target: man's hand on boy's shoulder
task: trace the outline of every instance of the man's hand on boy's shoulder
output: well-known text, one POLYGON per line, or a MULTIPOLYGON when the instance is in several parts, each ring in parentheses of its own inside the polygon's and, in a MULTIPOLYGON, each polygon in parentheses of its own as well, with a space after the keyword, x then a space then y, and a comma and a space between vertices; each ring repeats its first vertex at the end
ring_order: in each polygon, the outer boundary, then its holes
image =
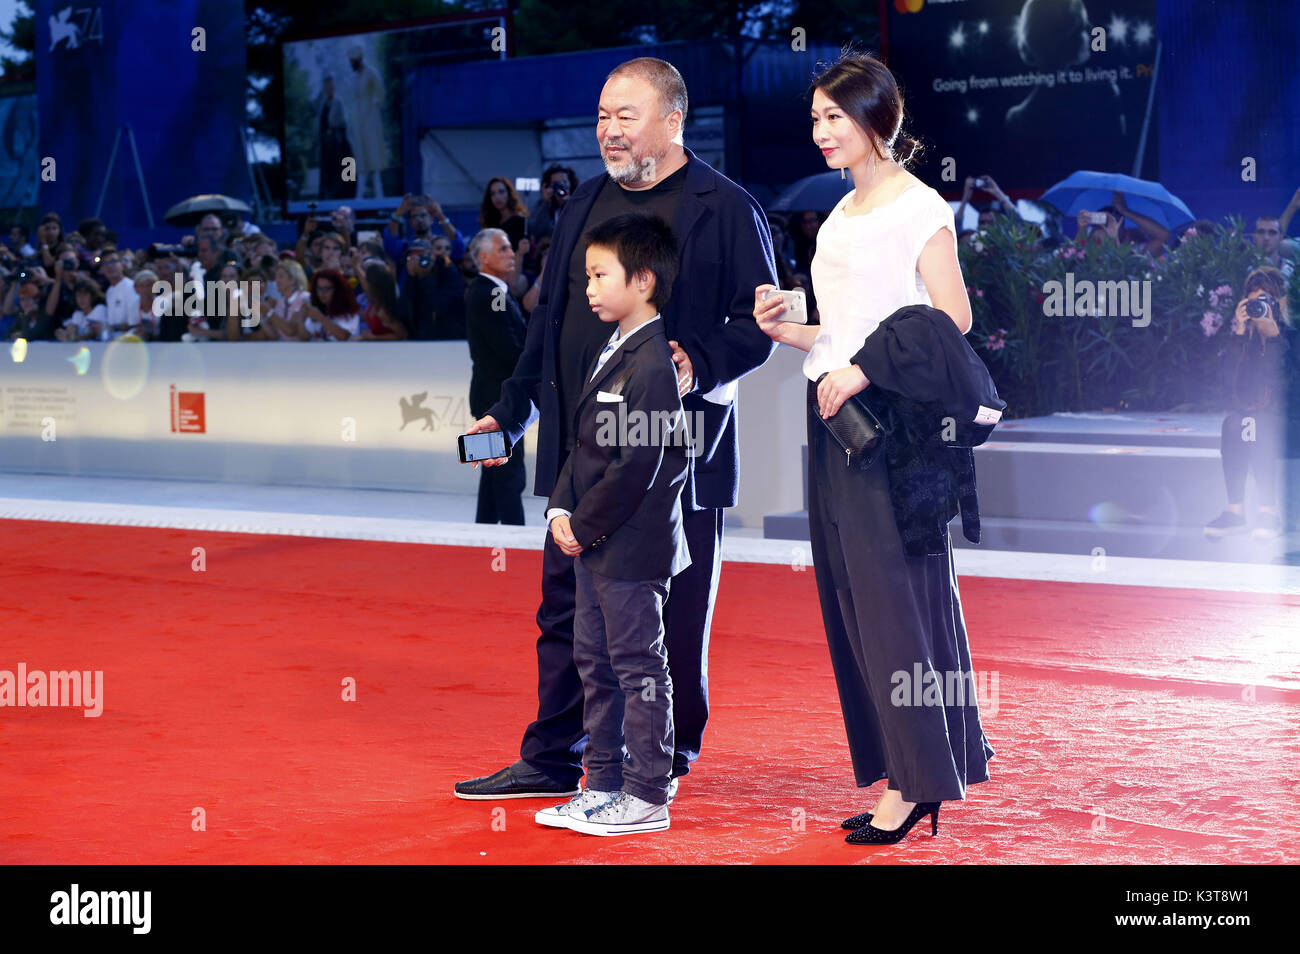
POLYGON ((695 377, 691 360, 687 354, 681 347, 679 342, 674 340, 669 342, 672 352, 672 356, 676 366, 679 397, 685 396, 695 387, 695 377))
POLYGON ((554 517, 550 523, 550 529, 556 543, 565 554, 571 556, 576 556, 582 552, 583 548, 577 541, 573 534, 568 516, 561 514, 554 517))

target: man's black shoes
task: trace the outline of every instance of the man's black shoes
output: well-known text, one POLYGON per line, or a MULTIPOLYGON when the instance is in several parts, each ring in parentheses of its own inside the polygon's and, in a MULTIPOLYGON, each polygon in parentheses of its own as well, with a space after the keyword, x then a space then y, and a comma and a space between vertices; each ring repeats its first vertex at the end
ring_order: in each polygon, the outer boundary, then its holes
POLYGON ((580 789, 576 783, 566 786, 537 771, 521 760, 494 774, 457 783, 454 788, 455 797, 471 800, 491 800, 517 798, 562 798, 577 795, 580 789))

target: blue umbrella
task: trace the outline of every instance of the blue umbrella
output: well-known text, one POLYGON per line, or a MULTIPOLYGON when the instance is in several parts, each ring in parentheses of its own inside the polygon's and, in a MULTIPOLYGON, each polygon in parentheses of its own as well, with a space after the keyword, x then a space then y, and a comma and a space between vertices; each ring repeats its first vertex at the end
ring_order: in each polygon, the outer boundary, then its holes
POLYGON ((766 207, 768 211, 815 211, 830 212, 843 196, 854 188, 852 177, 846 174, 843 180, 838 170, 812 175, 799 180, 786 189, 766 207))
MULTIPOLYGON (((1139 179, 1126 175, 1080 170, 1052 186, 1043 194, 1042 201, 1050 204, 1067 217, 1074 217, 1082 210, 1095 211, 1112 204, 1112 192, 1122 192, 1129 209, 1153 219, 1171 230, 1195 218, 1184 202, 1172 194, 1160 183, 1139 179)), ((1126 220, 1135 228, 1136 223, 1126 220)))

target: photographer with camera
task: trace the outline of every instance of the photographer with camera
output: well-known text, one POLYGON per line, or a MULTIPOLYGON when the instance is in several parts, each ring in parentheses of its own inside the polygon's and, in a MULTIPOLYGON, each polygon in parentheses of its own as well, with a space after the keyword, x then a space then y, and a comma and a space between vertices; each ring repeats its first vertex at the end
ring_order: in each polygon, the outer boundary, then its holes
POLYGON ((11 281, 19 270, 29 269, 40 263, 37 258, 23 259, 18 256, 5 244, 0 244, 0 277, 5 281, 11 281))
POLYGON ((1244 513, 1246 474, 1254 474, 1258 511, 1251 534, 1258 539, 1276 538, 1283 530, 1278 508, 1277 472, 1286 436, 1288 390, 1296 387, 1298 333, 1289 320, 1285 280, 1279 268, 1265 267, 1253 271, 1246 280, 1243 299, 1237 304, 1230 331, 1223 344, 1221 373, 1230 408, 1221 429, 1221 454, 1228 504, 1223 513, 1204 527, 1204 534, 1213 540, 1248 530, 1244 513))
POLYGON ((56 326, 61 327, 64 323, 77 309, 74 290, 78 280, 83 277, 79 272, 80 265, 75 249, 68 245, 62 245, 57 251, 54 264, 55 272, 52 281, 40 283, 45 285, 46 296, 44 309, 47 315, 54 319, 56 326))
POLYGON ((5 317, 0 325, 7 340, 23 338, 29 341, 44 340, 53 340, 60 324, 41 308, 41 291, 34 277, 30 280, 12 282, 6 294, 2 310, 5 317))
MULTIPOLYGON (((81 238, 81 246, 78 251, 82 266, 89 271, 97 267, 102 256, 102 251, 109 242, 109 235, 107 227, 101 219, 92 217, 81 220, 78 224, 77 232, 73 234, 81 238)), ((75 244, 73 236, 69 236, 69 242, 75 244)))
POLYGON ((348 246, 357 246, 357 240, 355 214, 353 209, 345 204, 336 208, 330 212, 330 222, 334 231, 338 232, 344 239, 348 246))
POLYGON ((543 173, 539 199, 533 206, 527 221, 527 234, 532 240, 531 244, 535 250, 541 239, 551 236, 554 231, 556 218, 564 207, 569 197, 579 185, 579 179, 572 168, 552 164, 543 173))
POLYGON ((451 244, 447 238, 440 237, 431 243, 421 239, 414 239, 408 248, 400 274, 406 277, 399 294, 400 313, 412 340, 463 340, 466 336, 464 293, 467 284, 451 258, 451 244))
POLYGON ((1153 258, 1161 256, 1170 237, 1170 231, 1154 219, 1128 208, 1123 194, 1117 191, 1112 193, 1112 204, 1095 211, 1082 210, 1077 214, 1078 232, 1076 237, 1080 243, 1096 236, 1097 242, 1108 238, 1116 243, 1138 247, 1153 258), (1138 230, 1123 229, 1122 224, 1127 217, 1138 225, 1138 230))
POLYGON ((316 212, 317 203, 313 201, 307 203, 308 213, 304 219, 294 250, 294 257, 306 269, 320 268, 319 249, 322 238, 328 231, 332 231, 332 220, 327 217, 319 217, 316 212))
MULTIPOLYGON (((431 245, 437 236, 432 226, 436 223, 450 242, 450 256, 452 261, 459 263, 465 254, 465 239, 443 212, 439 204, 426 194, 416 196, 407 192, 381 236, 387 256, 399 265, 406 261, 409 244, 418 239, 431 245)), ((403 291, 406 277, 405 269, 398 268, 398 282, 399 292, 403 291)))
POLYGON ((985 229, 994 222, 998 214, 1007 214, 1018 218, 1019 214, 1015 204, 988 174, 977 177, 967 177, 965 180, 961 204, 958 209, 955 218, 958 228, 962 228, 967 205, 971 204, 973 193, 977 190, 982 190, 993 196, 993 202, 978 211, 978 229, 985 229))

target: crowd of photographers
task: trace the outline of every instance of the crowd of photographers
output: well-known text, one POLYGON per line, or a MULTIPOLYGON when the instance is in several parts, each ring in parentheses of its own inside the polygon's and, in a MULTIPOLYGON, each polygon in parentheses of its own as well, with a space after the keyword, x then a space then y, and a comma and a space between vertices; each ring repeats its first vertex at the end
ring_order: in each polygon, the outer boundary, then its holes
POLYGON ((382 229, 359 229, 353 211, 345 206, 306 219, 294 248, 285 248, 237 215, 207 213, 181 242, 134 250, 118 247, 114 233, 98 218, 83 219, 69 232, 57 212, 46 213, 33 235, 24 225, 14 225, 0 248, 0 340, 109 340, 129 334, 145 340, 312 341, 454 340, 467 338, 465 295, 468 283, 480 272, 479 252, 499 229, 507 235, 514 253, 501 276, 526 315, 535 307, 556 217, 579 182, 572 169, 552 165, 543 175, 540 199, 528 210, 507 178, 495 177, 486 185, 479 217, 480 231, 467 239, 429 195, 406 195, 382 229))
MULTIPOLYGON (((32 236, 24 225, 14 225, 0 248, 0 339, 57 340, 108 339, 130 333, 147 340, 442 340, 467 338, 464 296, 468 282, 480 271, 472 237, 463 236, 429 195, 407 195, 381 229, 359 231, 351 209, 343 205, 324 216, 309 215, 293 249, 286 249, 237 216, 205 215, 179 245, 155 244, 138 251, 116 248, 113 234, 100 219, 85 219, 67 234, 57 213, 47 213, 32 236), (182 281, 194 281, 194 299, 156 302, 159 281, 178 288, 182 281), (234 281, 237 294, 258 297, 256 312, 223 292, 234 281), (220 302, 207 303, 208 281, 219 282, 220 302)), ((555 165, 543 173, 540 198, 529 210, 506 178, 495 177, 485 185, 478 225, 507 233, 515 258, 505 282, 526 315, 535 307, 556 216, 579 183, 573 169, 555 165)), ((1174 232, 1131 209, 1118 192, 1107 207, 1078 212, 1075 242, 1116 242, 1158 258, 1177 248, 1185 237, 1220 227, 1200 219, 1174 232)), ((804 288, 813 321, 818 313, 810 274, 821 212, 769 213, 782 288, 804 288)), ((1001 216, 1017 216, 1017 206, 989 175, 967 178, 956 217, 961 244, 978 246, 981 233, 1001 216), (968 206, 977 212, 978 228, 961 228, 968 206)), ((1300 204, 1299 189, 1281 215, 1259 215, 1248 235, 1288 282, 1300 257, 1285 233, 1300 204)), ((1058 215, 1039 226, 1044 251, 1069 242, 1058 215)))

